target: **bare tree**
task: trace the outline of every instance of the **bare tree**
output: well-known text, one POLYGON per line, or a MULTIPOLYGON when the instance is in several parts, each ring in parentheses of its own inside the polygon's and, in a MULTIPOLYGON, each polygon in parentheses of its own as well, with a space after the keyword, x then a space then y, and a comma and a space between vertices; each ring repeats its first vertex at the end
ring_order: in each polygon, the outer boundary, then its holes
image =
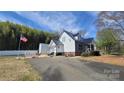
POLYGON ((120 43, 116 44, 119 46, 119 50, 121 51, 121 43, 123 43, 124 37, 124 11, 102 11, 104 12, 100 12, 96 21, 96 25, 98 29, 98 31, 101 31, 105 29, 112 29, 113 33, 112 32, 113 37, 115 37, 118 41, 120 43))
POLYGON ((98 16, 98 18, 96 22, 98 29, 102 30, 102 29, 106 28, 119 29, 120 29, 120 32, 121 30, 124 35, 124 11, 113 11, 115 12, 111 11, 103 11, 105 12, 100 12, 98 16))

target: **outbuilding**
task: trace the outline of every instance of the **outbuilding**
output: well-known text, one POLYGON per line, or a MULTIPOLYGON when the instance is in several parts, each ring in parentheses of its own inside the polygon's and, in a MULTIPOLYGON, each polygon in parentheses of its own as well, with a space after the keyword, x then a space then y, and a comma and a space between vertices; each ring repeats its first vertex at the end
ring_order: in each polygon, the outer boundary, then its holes
POLYGON ((42 43, 39 44, 39 49, 38 53, 41 54, 48 54, 48 44, 42 43))

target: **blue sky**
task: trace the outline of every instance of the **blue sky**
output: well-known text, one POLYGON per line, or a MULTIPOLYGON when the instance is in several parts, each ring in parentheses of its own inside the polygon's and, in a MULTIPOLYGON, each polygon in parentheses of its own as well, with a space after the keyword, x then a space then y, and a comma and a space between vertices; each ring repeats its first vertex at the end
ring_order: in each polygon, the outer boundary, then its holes
POLYGON ((95 37, 96 35, 96 30, 97 32, 94 22, 96 20, 98 13, 99 12, 88 12, 84 11, 86 12, 81 11, 71 12, 72 11, 68 12, 60 12, 50 11, 52 12, 46 11, 34 11, 36 12, 30 11, 31 12, 27 11, 23 12, 24 11, 19 12, 21 11, 11 11, 7 12, 9 11, 4 12, 4 11, 2 12, 1 10, 0 15, 0 21, 8 21, 13 22, 19 24, 25 25, 29 27, 36 28, 34 29, 39 29, 52 32, 55 31, 62 31, 60 30, 65 29, 74 33, 75 33, 81 30, 85 30, 86 32, 85 37, 95 37))

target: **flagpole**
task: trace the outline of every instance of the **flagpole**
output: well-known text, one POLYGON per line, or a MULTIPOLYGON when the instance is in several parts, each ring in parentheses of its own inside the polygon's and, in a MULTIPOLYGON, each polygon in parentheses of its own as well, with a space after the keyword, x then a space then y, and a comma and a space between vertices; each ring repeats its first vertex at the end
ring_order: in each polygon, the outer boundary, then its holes
POLYGON ((18 56, 19 58, 20 46, 21 42, 20 37, 21 39, 22 35, 21 33, 19 40, 18 51, 18 56))

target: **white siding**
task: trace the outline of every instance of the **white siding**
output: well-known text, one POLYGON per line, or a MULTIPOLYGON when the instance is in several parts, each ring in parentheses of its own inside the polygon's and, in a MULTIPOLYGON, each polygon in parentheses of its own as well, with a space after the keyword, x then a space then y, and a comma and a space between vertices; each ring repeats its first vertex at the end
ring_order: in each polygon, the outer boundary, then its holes
POLYGON ((63 53, 64 51, 63 45, 57 45, 56 48, 58 50, 55 50, 59 53, 63 53))
POLYGON ((68 34, 64 32, 59 39, 64 45, 64 52, 75 52, 75 42, 68 34))
POLYGON ((48 44, 40 43, 39 46, 39 54, 47 54, 48 48, 48 44))
POLYGON ((52 52, 56 53, 56 45, 53 41, 52 39, 49 45, 49 49, 48 53, 52 53, 52 52))

